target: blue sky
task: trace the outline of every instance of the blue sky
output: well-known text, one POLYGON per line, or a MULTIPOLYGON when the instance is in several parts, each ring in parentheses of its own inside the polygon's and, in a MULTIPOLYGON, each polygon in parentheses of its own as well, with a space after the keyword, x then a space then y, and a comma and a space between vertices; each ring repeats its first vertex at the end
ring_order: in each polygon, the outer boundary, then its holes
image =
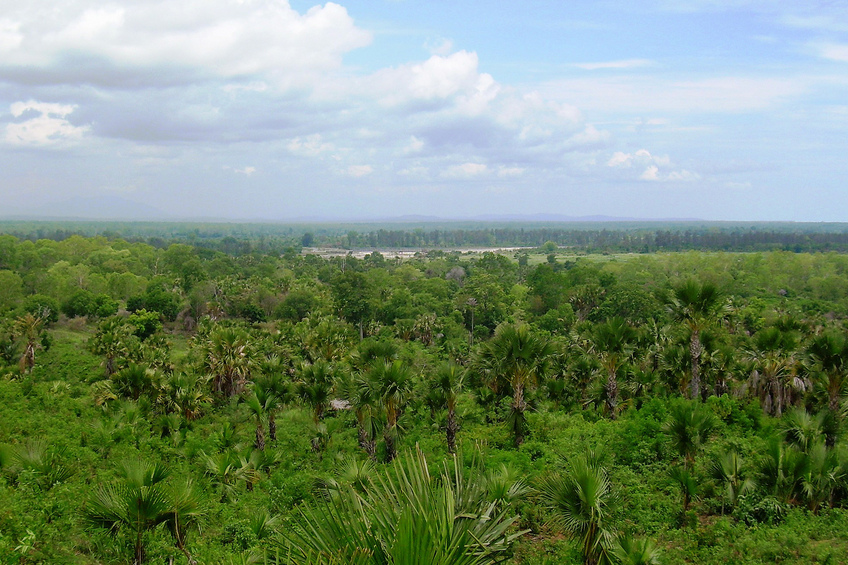
POLYGON ((418 214, 446 217, 504 214, 604 215, 649 218, 688 217, 715 220, 848 221, 848 1, 796 2, 751 0, 506 2, 363 0, 325 4, 275 0, 36 0, 0 2, 0 214, 30 211, 77 198, 124 199, 180 217, 287 220, 300 217, 359 218, 418 214))

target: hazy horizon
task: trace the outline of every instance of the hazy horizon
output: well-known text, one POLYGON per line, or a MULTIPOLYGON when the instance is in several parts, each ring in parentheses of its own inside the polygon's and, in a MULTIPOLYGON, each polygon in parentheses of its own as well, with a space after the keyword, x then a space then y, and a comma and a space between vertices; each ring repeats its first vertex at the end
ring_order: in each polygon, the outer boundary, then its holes
POLYGON ((33 0, 3 7, 0 32, 0 217, 172 219, 263 221, 379 219, 411 216, 447 219, 548 216, 657 220, 847 222, 848 134, 848 8, 843 3, 745 0, 527 2, 523 4, 385 0, 327 3, 275 0, 99 1, 33 0))

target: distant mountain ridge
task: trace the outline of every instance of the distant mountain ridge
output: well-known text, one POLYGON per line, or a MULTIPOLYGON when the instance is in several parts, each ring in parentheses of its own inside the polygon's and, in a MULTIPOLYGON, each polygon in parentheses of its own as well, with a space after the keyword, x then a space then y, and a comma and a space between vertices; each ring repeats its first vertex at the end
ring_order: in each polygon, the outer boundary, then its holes
POLYGON ((0 214, 0 219, 49 220, 112 220, 131 221, 154 220, 173 220, 172 216, 157 208, 114 195, 106 195, 91 197, 77 197, 58 202, 45 204, 26 209, 11 209, 0 214))

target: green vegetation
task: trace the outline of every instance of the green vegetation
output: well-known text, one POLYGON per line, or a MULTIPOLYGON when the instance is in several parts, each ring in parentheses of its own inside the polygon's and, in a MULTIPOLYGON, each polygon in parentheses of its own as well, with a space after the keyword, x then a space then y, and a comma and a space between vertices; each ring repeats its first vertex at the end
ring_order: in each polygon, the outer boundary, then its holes
MULTIPOLYGON (((36 239, 0 237, 0 564, 191 563, 431 564, 846 563, 848 552, 848 256, 835 253, 667 253, 628 255, 564 255, 551 233, 534 248, 511 254, 430 251, 402 261, 380 255, 321 257, 256 239, 201 244, 161 240, 159 245, 107 236, 36 239)), ((297 241, 328 237, 317 229, 297 241)))

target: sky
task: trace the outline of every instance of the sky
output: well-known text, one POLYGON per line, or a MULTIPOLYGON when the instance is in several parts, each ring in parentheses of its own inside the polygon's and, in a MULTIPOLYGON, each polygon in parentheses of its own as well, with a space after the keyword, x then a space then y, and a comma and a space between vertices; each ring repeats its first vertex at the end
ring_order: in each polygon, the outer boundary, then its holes
POLYGON ((479 1, 343 0, 321 4, 300 0, 0 0, 0 215, 73 209, 73 202, 129 202, 141 215, 156 210, 175 218, 225 218, 237 220, 358 219, 421 215, 455 218, 511 214, 758 221, 848 221, 848 0, 663 0, 479 1))

